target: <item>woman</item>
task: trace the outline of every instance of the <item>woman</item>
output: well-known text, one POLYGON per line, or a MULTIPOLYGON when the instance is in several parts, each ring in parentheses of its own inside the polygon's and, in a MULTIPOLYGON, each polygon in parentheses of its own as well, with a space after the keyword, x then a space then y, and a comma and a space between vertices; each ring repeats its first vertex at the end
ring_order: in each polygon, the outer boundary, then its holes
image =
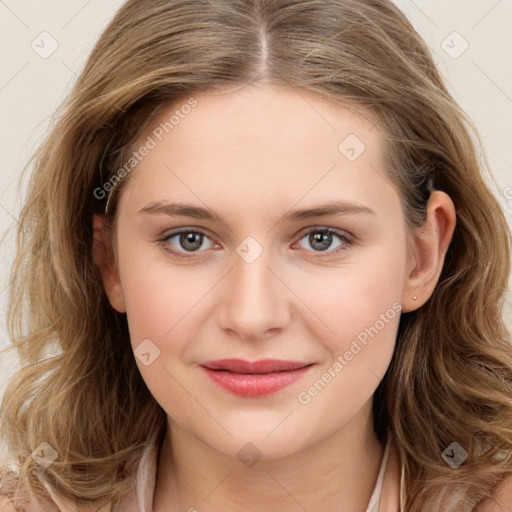
POLYGON ((512 501, 512 348, 500 311, 511 263, 506 220, 483 179, 469 121, 446 90, 425 44, 399 10, 387 0, 291 1, 130 1, 121 8, 98 42, 50 134, 36 156, 31 188, 21 218, 10 315, 10 333, 25 365, 11 380, 3 403, 2 428, 16 471, 5 470, 2 484, 5 510, 213 511, 217 510, 456 511, 505 511, 512 501))

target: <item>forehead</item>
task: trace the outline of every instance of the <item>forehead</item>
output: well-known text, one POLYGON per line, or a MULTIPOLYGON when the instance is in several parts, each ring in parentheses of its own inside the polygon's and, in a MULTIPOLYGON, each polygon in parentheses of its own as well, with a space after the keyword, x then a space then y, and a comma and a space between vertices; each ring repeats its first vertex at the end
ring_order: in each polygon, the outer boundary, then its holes
POLYGON ((302 197, 314 200, 328 192, 348 200, 373 200, 385 194, 383 184, 393 187, 384 170, 384 150, 385 138, 378 125, 376 118, 367 111, 328 100, 310 92, 285 86, 251 85, 234 90, 230 89, 205 92, 181 99, 162 109, 146 131, 134 145, 135 149, 151 139, 153 147, 137 166, 131 177, 133 183, 132 192, 155 199, 164 199, 168 196, 184 193, 189 197, 203 192, 211 199, 225 200, 227 195, 231 201, 243 204, 266 199, 288 203, 294 198, 298 200, 302 197))
POLYGON ((313 142, 318 145, 320 141, 325 141, 322 146, 337 153, 340 137, 353 132, 361 138, 365 138, 374 145, 383 134, 377 128, 379 121, 375 114, 368 109, 356 104, 334 100, 311 91, 288 86, 268 85, 255 84, 236 88, 222 88, 201 93, 182 98, 163 108, 145 135, 149 134, 150 130, 163 132, 156 138, 175 138, 181 134, 197 146, 198 142, 207 143, 209 139, 219 139, 224 147, 231 146, 233 150, 240 146, 241 138, 251 137, 255 148, 261 147, 270 148, 277 146, 282 150, 287 149, 286 138, 292 144, 300 139, 313 142), (191 100, 195 106, 190 107, 191 100), (278 133, 281 137, 275 138, 278 133))

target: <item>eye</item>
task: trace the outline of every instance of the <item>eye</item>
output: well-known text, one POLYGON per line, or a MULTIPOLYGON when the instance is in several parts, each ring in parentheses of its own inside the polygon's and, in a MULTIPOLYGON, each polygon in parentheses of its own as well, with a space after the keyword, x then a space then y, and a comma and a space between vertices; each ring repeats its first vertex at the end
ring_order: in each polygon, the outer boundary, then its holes
MULTIPOLYGON (((168 252, 178 257, 189 259, 195 257, 195 253, 199 252, 209 247, 204 247, 204 242, 210 238, 202 231, 196 229, 186 228, 181 228, 171 233, 170 233, 158 241, 161 246, 168 252)), ((211 248, 214 244, 212 243, 211 248)))
MULTIPOLYGON (((209 248, 218 247, 218 244, 213 243, 205 232, 197 229, 187 228, 181 228, 170 233, 158 241, 165 251, 179 258, 190 259, 197 257, 199 253, 209 248), (205 244, 206 240, 210 240, 210 245, 205 244)), ((331 228, 321 227, 323 228, 314 228, 304 233, 296 244, 300 244, 301 240, 305 240, 310 247, 305 249, 318 253, 320 257, 325 255, 330 256, 337 254, 349 248, 353 243, 352 237, 345 232, 331 228), (337 237, 338 244, 332 247, 337 237)))
POLYGON ((353 240, 347 233, 331 228, 314 228, 305 233, 299 241, 299 244, 304 239, 311 249, 306 247, 307 250, 311 250, 314 252, 326 253, 328 255, 333 255, 348 249, 353 244, 353 240), (333 247, 333 243, 337 237, 339 243, 333 247))

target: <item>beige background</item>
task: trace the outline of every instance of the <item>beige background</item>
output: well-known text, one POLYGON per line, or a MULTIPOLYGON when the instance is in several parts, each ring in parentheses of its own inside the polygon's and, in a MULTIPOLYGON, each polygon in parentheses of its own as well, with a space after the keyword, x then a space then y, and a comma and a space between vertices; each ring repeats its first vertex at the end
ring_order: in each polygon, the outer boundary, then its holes
MULTIPOLYGON (((21 170, 43 134, 49 120, 61 100, 68 91, 98 36, 122 2, 118 0, 44 0, 0 0, 0 45, 2 56, 0 71, 0 106, 1 112, 0 163, 0 233, 15 226, 21 198, 18 182, 21 170)), ((396 0, 397 5, 403 10, 429 45, 439 67, 456 99, 474 121, 482 137, 497 183, 489 183, 502 202, 509 221, 512 217, 512 69, 510 56, 512 52, 512 0, 396 0)), ((10 234, 0 248, 0 348, 6 345, 5 313, 9 266, 13 256, 13 238, 10 234)), ((15 364, 14 357, 2 356, 0 362, 0 395, 3 391, 4 383, 15 364)), ((512 328, 512 301, 509 294, 506 313, 507 322, 512 328)))

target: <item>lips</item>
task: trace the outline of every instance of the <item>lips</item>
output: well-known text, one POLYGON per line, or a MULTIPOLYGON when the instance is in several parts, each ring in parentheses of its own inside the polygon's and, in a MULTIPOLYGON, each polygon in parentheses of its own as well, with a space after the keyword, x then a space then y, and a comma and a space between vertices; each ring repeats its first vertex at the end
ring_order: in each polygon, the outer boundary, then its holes
POLYGON ((269 359, 252 362, 235 359, 222 359, 224 360, 207 361, 199 365, 211 380, 225 390, 233 394, 246 397, 258 397, 272 394, 292 384, 301 378, 314 365, 310 363, 269 359))
POLYGON ((270 359, 262 360, 251 362, 238 359, 223 359, 203 362, 201 366, 214 370, 225 370, 237 373, 246 374, 261 374, 279 372, 300 369, 312 363, 291 361, 270 359))

